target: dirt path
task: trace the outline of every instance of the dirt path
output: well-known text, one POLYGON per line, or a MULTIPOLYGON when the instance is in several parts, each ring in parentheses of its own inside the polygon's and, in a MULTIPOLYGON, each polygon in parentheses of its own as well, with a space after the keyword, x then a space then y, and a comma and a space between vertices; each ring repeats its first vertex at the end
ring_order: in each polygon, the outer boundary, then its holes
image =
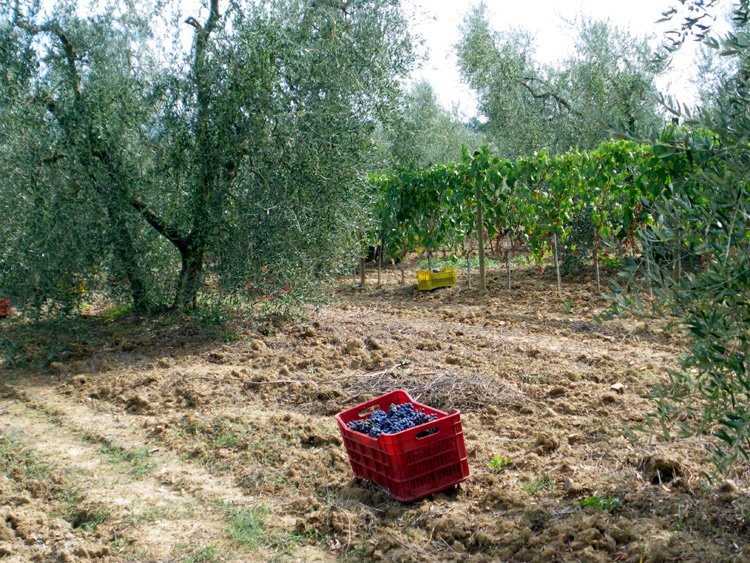
POLYGON ((0 552, 21 560, 76 559, 225 561, 374 560, 415 561, 594 561, 745 560, 750 554, 750 484, 746 464, 740 463, 730 475, 714 478, 704 458, 712 438, 665 437, 646 415, 655 409, 652 390, 675 366, 683 342, 677 329, 664 320, 628 318, 606 323, 597 320, 607 304, 594 295, 593 276, 565 280, 563 297, 558 297, 554 277, 519 267, 514 272, 514 291, 504 291, 504 272, 491 272, 489 295, 481 296, 461 286, 424 294, 398 284, 398 273, 384 272, 382 288, 342 286, 335 302, 300 323, 227 326, 223 344, 194 340, 189 326, 179 330, 156 321, 130 321, 106 329, 106 340, 86 353, 52 365, 53 375, 4 370, 0 423, 0 497, 4 502, 5 528, 0 527, 0 552), (409 505, 394 502, 384 491, 354 480, 332 414, 397 387, 439 409, 461 409, 472 477, 458 488, 409 505))
MULTIPOLYGON (((247 561, 268 561, 270 554, 229 542, 228 532, 235 514, 254 510, 258 503, 232 484, 228 477, 211 475, 202 465, 184 462, 164 447, 160 448, 145 427, 147 422, 97 409, 60 394, 52 388, 25 383, 0 403, 0 443, 24 455, 19 464, 25 467, 30 463, 39 468, 39 476, 54 483, 53 489, 36 494, 34 488, 20 493, 4 510, 5 524, 12 522, 13 537, 2 537, 4 554, 20 559, 65 560, 97 558, 148 561, 164 561, 190 558, 194 560, 213 559, 213 553, 225 553, 224 559, 247 561), (48 523, 47 515, 39 516, 40 504, 50 500, 61 506, 50 514, 59 517, 52 527, 62 531, 57 536, 45 537, 45 531, 34 526, 48 523)), ((5 470, 13 471, 12 460, 7 460, 5 470)), ((25 483, 21 479, 13 488, 23 488, 25 483)))
POLYGON ((57 469, 70 477, 69 485, 75 490, 86 490, 78 502, 82 505, 96 506, 109 520, 132 523, 130 530, 133 553, 153 559, 163 560, 173 553, 178 544, 200 545, 219 535, 222 523, 196 499, 178 492, 152 478, 140 474, 149 471, 152 460, 148 459, 148 451, 137 454, 142 458, 137 464, 127 450, 116 452, 90 444, 87 438, 82 439, 68 430, 53 424, 21 405, 13 403, 0 418, 4 425, 3 435, 31 451, 35 456, 47 463, 54 463, 57 469), (196 517, 196 510, 203 515, 196 517))
POLYGON ((160 448, 156 437, 161 429, 156 425, 150 425, 149 417, 136 417, 118 414, 98 408, 92 401, 79 401, 59 393, 51 388, 25 386, 17 389, 17 397, 26 407, 47 415, 60 429, 81 437, 86 441, 101 445, 105 448, 122 449, 126 451, 146 450, 150 475, 157 481, 203 502, 212 504, 248 506, 254 503, 252 499, 234 486, 229 478, 210 474, 200 465, 185 463, 165 448, 160 448))

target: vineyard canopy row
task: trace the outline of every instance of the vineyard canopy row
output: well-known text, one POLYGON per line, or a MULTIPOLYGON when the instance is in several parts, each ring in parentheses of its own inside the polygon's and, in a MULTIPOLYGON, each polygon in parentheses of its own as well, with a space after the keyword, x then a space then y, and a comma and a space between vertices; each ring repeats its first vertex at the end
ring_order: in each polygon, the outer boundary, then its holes
MULTIPOLYGON (((718 157, 720 150, 707 150, 701 155, 689 149, 691 134, 677 127, 668 127, 656 143, 645 144, 627 140, 605 142, 594 151, 576 151, 556 156, 541 151, 533 156, 511 160, 494 157, 486 145, 472 155, 464 148, 462 161, 421 168, 404 168, 371 177, 370 182, 377 195, 378 232, 373 236, 383 243, 385 253, 398 259, 417 249, 424 249, 429 258, 437 249, 449 249, 466 257, 478 239, 477 215, 481 212, 484 241, 500 235, 525 242, 535 262, 541 264, 559 244, 559 252, 572 256, 587 254, 597 266, 603 249, 621 258, 645 255, 644 232, 649 231, 652 243, 661 245, 655 252, 664 254, 667 236, 659 240, 662 227, 681 230, 679 225, 663 225, 664 218, 654 213, 654 203, 678 191, 700 204, 700 186, 695 180, 698 168, 718 157)), ((684 225, 684 236, 674 253, 678 259, 682 251, 700 242, 700 225, 684 225)))

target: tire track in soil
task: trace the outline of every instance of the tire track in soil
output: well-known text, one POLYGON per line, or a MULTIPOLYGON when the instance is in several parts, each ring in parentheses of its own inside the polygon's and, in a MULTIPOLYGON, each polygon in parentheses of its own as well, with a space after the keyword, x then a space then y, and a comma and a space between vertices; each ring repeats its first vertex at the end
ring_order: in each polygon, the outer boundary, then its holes
MULTIPOLYGON (((170 535, 177 536, 171 544, 172 548, 188 543, 194 546, 217 544, 226 538, 227 523, 222 507, 245 508, 259 505, 259 499, 249 496, 234 484, 232 476, 211 473, 201 465, 183 461, 152 434, 153 417, 141 415, 123 415, 99 409, 96 403, 89 404, 61 394, 46 382, 31 382, 13 388, 15 396, 27 411, 26 417, 46 418, 58 425, 54 429, 69 435, 84 435, 102 445, 131 449, 149 447, 155 467, 147 478, 133 481, 134 495, 121 494, 120 505, 129 505, 122 499, 133 498, 146 487, 152 490, 152 500, 157 503, 172 498, 172 505, 183 504, 188 512, 204 516, 192 518, 192 538, 188 541, 175 528, 180 522, 166 519, 132 534, 139 539, 136 548, 148 544, 149 552, 157 555, 156 559, 174 560, 163 544, 170 535)), ((294 528, 295 519, 276 510, 280 500, 263 498, 262 503, 273 517, 267 521, 266 530, 285 533, 294 528)), ((333 561, 329 554, 312 546, 300 546, 298 555, 307 561, 333 561)), ((231 554, 241 561, 267 561, 273 557, 273 553, 264 553, 261 547, 252 552, 242 551, 231 554)), ((87 446, 95 466, 102 466, 97 444, 89 447, 84 440, 74 440, 78 443, 71 449, 76 454, 82 446, 87 446)), ((87 494, 96 493, 87 483, 87 494)), ((0 424, 4 415, 11 413, 9 409, 0 415, 0 424)), ((76 467, 83 467, 78 456, 76 467)), ((111 488, 107 496, 113 496, 111 488)), ((47 434, 54 436, 54 431, 47 434)))
POLYGON ((62 395, 53 389, 39 386, 26 390, 17 390, 18 397, 30 408, 53 416, 65 427, 73 431, 91 433, 103 444, 110 444, 127 448, 137 448, 145 446, 151 446, 153 458, 157 465, 154 476, 157 480, 203 501, 230 505, 245 506, 254 504, 257 500, 249 497, 232 483, 231 478, 213 475, 199 466, 181 461, 173 454, 164 448, 162 444, 151 437, 146 429, 150 418, 137 415, 120 415, 102 410, 97 410, 85 404, 62 395))
POLYGON ((80 505, 91 504, 106 507, 115 530, 133 543, 127 549, 142 560, 164 560, 171 557, 180 544, 198 546, 214 543, 222 538, 226 525, 221 511, 206 506, 193 496, 173 489, 150 475, 139 478, 131 476, 125 463, 121 467, 110 462, 97 446, 86 441, 67 428, 58 426, 40 413, 15 400, 0 415, 1 434, 8 439, 14 440, 33 451, 39 457, 61 469, 71 482, 72 487, 84 496, 80 505))

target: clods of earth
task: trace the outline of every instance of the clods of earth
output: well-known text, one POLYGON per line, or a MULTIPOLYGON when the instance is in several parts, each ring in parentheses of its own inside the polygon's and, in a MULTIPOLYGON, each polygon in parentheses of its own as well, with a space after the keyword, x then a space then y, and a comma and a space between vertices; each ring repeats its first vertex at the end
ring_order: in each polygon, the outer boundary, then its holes
MULTIPOLYGON (((373 272, 365 289, 342 283, 333 302, 302 321, 273 324, 235 321, 209 334, 193 321, 96 316, 85 319, 86 337, 72 338, 63 353, 41 369, 4 367, 0 373, 0 558, 4 561, 318 561, 339 560, 440 561, 737 561, 750 559, 750 501, 746 462, 740 462, 730 474, 717 477, 705 457, 713 438, 666 437, 649 423, 654 385, 665 381, 685 344, 678 327, 664 319, 623 318, 612 322, 596 322, 608 304, 596 296, 592 274, 564 280, 563 296, 558 296, 554 274, 518 266, 508 293, 503 271, 491 271, 488 296, 467 288, 461 273, 456 287, 425 293, 398 284, 400 274, 385 271, 381 288, 375 286, 373 272), (442 410, 460 408, 472 477, 457 487, 412 504, 401 504, 373 486, 353 479, 333 414, 399 387, 416 400, 442 410)), ((0 324, 0 338, 13 338, 19 328, 0 324)))

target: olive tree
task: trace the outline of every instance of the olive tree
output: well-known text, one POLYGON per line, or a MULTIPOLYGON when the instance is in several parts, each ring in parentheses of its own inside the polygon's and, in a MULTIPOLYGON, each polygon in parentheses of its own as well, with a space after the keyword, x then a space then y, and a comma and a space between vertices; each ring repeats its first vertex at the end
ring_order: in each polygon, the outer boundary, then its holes
MULTIPOLYGON (((647 271, 659 304, 683 321, 690 340, 680 367, 670 374, 669 382, 657 388, 662 425, 667 430, 677 428, 686 435, 715 434, 721 441, 710 446, 719 469, 726 469, 740 457, 750 459, 750 218, 750 154, 747 141, 750 134, 750 83, 745 69, 750 68, 750 3, 746 0, 734 2, 732 10, 733 31, 719 38, 712 29, 717 7, 714 0, 696 0, 676 5, 664 14, 673 26, 663 55, 667 57, 689 39, 696 39, 728 60, 716 83, 706 85, 713 94, 711 101, 695 111, 687 111, 668 99, 665 106, 685 125, 669 129, 655 140, 655 151, 666 156, 680 154, 693 172, 683 178, 677 177, 665 195, 652 204, 653 223, 641 231, 641 243, 645 250, 658 245, 662 259, 658 261, 656 254, 646 252, 640 268, 647 271)), ((625 304, 623 293, 618 299, 625 304)))
POLYGON ((61 2, 45 12, 34 2, 2 3, 0 34, 0 172, 0 204, 4 219, 0 229, 0 291, 12 294, 17 304, 50 311, 71 307, 90 286, 124 290, 137 310, 191 307, 206 284, 231 291, 268 289, 286 283, 301 288, 326 276, 336 261, 355 241, 367 210, 361 185, 375 125, 396 109, 400 82, 412 63, 411 42, 398 0, 252 0, 226 3, 210 0, 198 14, 180 14, 181 5, 158 2, 141 6, 93 3, 85 17, 74 0, 61 2), (181 49, 183 29, 193 34, 189 49, 181 49))
POLYGON ((457 53, 463 79, 477 92, 480 108, 487 120, 485 130, 503 157, 523 157, 543 148, 555 153, 563 153, 573 148, 592 149, 611 137, 607 126, 622 123, 632 131, 643 132, 659 124, 658 92, 653 81, 663 66, 652 64, 651 50, 646 40, 632 35, 605 22, 581 18, 577 23, 577 36, 574 55, 553 66, 543 65, 536 61, 534 41, 527 31, 518 29, 499 32, 491 28, 485 4, 481 3, 468 13, 463 23, 457 53))
POLYGON ((568 102, 549 90, 544 78, 544 71, 534 59, 534 49, 532 37, 524 30, 514 30, 500 33, 490 27, 485 4, 479 4, 468 13, 461 27, 461 37, 457 47, 458 62, 463 79, 477 94, 480 112, 487 118, 484 131, 497 148, 501 156, 515 158, 529 155, 540 148, 548 145, 549 129, 546 123, 561 111, 567 111, 568 102))
POLYGON ((441 106, 430 83, 422 81, 414 84, 405 94, 398 113, 388 126, 384 136, 390 154, 386 160, 391 167, 410 166, 426 166, 449 162, 459 162, 462 156, 461 149, 464 145, 473 150, 482 144, 482 135, 470 129, 462 120, 456 111, 451 112, 441 106))
POLYGON ((593 148, 610 136, 608 127, 619 127, 637 136, 644 136, 662 127, 663 119, 659 102, 659 93, 655 83, 656 76, 665 70, 665 65, 653 60, 653 49, 645 38, 636 36, 613 25, 609 22, 580 17, 576 22, 577 34, 574 53, 555 70, 552 80, 560 94, 571 103, 572 111, 567 114, 558 142, 563 146, 576 141, 581 147, 593 148))

